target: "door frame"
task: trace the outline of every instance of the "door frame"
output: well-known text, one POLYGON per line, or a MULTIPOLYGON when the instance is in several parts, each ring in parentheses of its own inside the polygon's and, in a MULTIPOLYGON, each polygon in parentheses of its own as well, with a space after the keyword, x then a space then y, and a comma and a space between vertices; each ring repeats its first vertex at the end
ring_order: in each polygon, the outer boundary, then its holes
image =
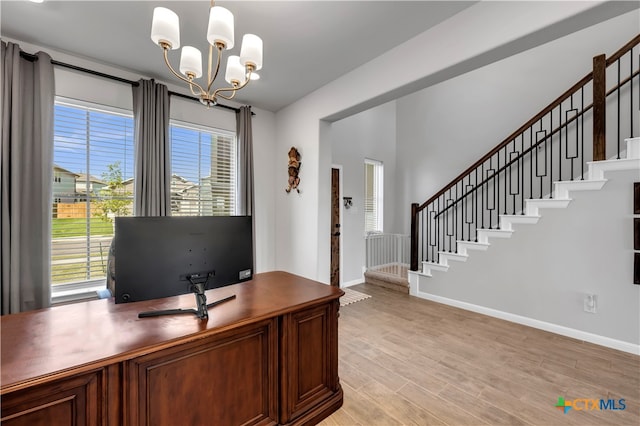
MULTIPOLYGON (((339 218, 340 227, 339 246, 340 255, 339 264, 339 288, 341 288, 344 282, 343 277, 343 260, 344 252, 343 247, 344 225, 343 221, 344 217, 343 200, 342 198, 343 194, 343 165, 335 164, 331 163, 331 169, 335 169, 338 170, 338 175, 339 183, 338 188, 339 218)), ((330 252, 330 260, 331 258, 331 244, 329 248, 330 252)), ((331 209, 331 205, 329 205, 329 209, 331 209)), ((330 215, 331 218, 331 212, 330 215)))

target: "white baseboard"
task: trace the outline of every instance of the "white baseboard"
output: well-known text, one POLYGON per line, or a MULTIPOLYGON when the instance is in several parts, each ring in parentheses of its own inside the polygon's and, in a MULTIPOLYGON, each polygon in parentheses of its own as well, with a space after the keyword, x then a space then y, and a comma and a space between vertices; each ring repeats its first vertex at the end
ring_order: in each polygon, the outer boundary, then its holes
POLYGON ((360 278, 362 279, 358 279, 342 283, 341 288, 344 288, 349 287, 355 285, 364 283, 364 279, 360 278))
POLYGON ((640 355, 640 345, 614 339, 546 322, 486 307, 423 292, 418 290, 415 295, 418 297, 451 306, 520 324, 595 344, 633 354, 640 355))

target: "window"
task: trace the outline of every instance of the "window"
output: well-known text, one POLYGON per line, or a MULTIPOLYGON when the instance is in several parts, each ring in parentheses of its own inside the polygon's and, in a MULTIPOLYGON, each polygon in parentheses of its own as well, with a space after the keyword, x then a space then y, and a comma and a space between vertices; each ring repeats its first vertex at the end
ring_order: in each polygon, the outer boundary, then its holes
POLYGON ((131 215, 133 206, 133 128, 134 124, 131 111, 123 111, 98 105, 58 98, 55 105, 54 128, 54 172, 52 218, 51 279, 54 295, 66 289, 88 288, 99 285, 104 286, 109 248, 114 232, 113 217, 131 215))
POLYGON ((171 180, 171 209, 174 216, 182 215, 199 216, 220 215, 227 216, 236 214, 236 166, 237 162, 236 138, 234 133, 219 130, 176 121, 172 121, 170 128, 171 140, 171 167, 172 171, 171 180))
POLYGON ((376 232, 383 232, 383 165, 380 161, 365 159, 365 194, 364 199, 365 221, 365 233, 376 232))

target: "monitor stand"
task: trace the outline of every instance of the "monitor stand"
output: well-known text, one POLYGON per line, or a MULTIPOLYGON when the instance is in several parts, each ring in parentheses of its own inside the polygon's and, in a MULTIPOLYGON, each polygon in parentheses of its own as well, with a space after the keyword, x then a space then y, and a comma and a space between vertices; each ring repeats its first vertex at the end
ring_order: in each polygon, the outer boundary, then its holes
POLYGON ((195 296, 196 300, 197 309, 173 309, 142 312, 138 314, 139 318, 151 317, 180 314, 195 314, 199 319, 204 320, 208 319, 208 309, 214 306, 236 298, 235 294, 208 304, 207 303, 205 292, 205 286, 206 282, 198 283, 192 283, 191 289, 195 296))

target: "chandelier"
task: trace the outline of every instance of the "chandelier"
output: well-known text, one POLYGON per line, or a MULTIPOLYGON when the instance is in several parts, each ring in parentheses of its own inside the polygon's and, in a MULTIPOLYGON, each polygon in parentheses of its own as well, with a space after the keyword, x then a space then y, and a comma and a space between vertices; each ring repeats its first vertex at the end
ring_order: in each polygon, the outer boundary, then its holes
POLYGON ((217 104, 218 97, 229 100, 233 98, 236 92, 246 86, 250 80, 255 80, 260 77, 254 72, 261 69, 262 63, 263 44, 261 39, 253 34, 244 34, 240 52, 240 56, 234 55, 229 56, 227 60, 225 79, 230 86, 213 90, 212 86, 218 75, 220 68, 223 50, 234 48, 234 16, 228 9, 214 5, 214 0, 211 0, 207 36, 209 44, 207 78, 205 84, 201 85, 194 80, 202 77, 202 55, 199 49, 192 46, 182 47, 179 70, 179 74, 169 62, 168 51, 180 48, 180 38, 179 19, 178 15, 169 9, 160 6, 154 9, 151 33, 151 39, 163 49, 165 63, 172 73, 178 78, 188 84, 192 94, 198 97, 203 104, 209 107, 217 104), (213 65, 214 48, 217 52, 217 59, 213 65))

